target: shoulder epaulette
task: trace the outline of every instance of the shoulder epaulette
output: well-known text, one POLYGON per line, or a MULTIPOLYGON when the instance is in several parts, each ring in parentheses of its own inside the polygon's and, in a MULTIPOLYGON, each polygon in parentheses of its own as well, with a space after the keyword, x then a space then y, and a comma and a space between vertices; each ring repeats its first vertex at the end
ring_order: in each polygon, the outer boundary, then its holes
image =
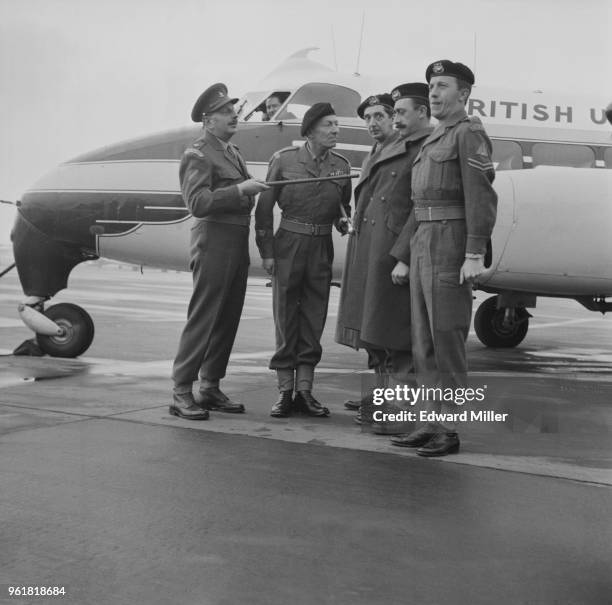
POLYGON ((290 151, 295 151, 299 150, 299 147, 293 146, 289 146, 278 150, 272 155, 271 160, 274 159, 278 159, 280 156, 280 154, 290 151))
POLYGON ((205 158, 205 155, 194 145, 185 150, 184 155, 188 157, 188 155, 200 158, 205 158))
POLYGON ((332 150, 330 150, 332 154, 333 155, 341 159, 345 162, 350 165, 350 163, 348 159, 344 156, 339 153, 332 150))
POLYGON ((481 131, 485 129, 481 120, 478 116, 471 116, 467 119, 469 119, 469 129, 472 131, 481 131))

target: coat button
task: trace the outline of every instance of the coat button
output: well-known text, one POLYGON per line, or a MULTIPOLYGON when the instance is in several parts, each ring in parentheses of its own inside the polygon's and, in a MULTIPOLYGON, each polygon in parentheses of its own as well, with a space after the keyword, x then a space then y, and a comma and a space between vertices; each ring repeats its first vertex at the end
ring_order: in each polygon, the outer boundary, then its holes
POLYGON ((390 173, 392 174, 390 175, 395 177, 397 173, 394 171, 393 171, 390 173))
POLYGON ((375 221, 376 220, 372 219, 371 224, 374 225, 375 225, 375 221))
POLYGON ((381 196, 381 201, 385 201, 385 197, 383 196, 381 196))
POLYGON ((367 224, 367 219, 368 221, 367 217, 364 217, 363 221, 364 219, 364 223, 365 221, 367 224))

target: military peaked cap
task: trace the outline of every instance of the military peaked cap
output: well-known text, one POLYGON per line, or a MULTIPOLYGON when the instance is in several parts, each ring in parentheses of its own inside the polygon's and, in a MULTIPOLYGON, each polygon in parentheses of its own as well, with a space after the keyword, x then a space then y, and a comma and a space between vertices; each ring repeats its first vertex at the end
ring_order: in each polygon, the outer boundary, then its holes
POLYGON ((222 83, 217 83, 206 89, 198 98, 194 105, 191 113, 191 117, 194 122, 201 122, 203 114, 210 114, 229 103, 236 103, 238 99, 229 97, 226 85, 222 83))

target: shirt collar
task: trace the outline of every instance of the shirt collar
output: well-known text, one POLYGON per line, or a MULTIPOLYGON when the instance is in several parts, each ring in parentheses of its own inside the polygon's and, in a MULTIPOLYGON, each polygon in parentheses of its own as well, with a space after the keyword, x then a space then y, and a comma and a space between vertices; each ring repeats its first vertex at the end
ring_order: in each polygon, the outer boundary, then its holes
POLYGON ((325 160, 328 156, 329 154, 329 150, 326 150, 324 154, 323 155, 319 157, 315 156, 310 145, 308 141, 307 140, 304 146, 306 149, 309 155, 314 162, 321 162, 325 160))
POLYGON ((218 136, 217 138, 216 135, 211 135, 214 136, 216 140, 220 143, 224 150, 226 152, 230 144, 229 141, 225 141, 221 140, 218 136))

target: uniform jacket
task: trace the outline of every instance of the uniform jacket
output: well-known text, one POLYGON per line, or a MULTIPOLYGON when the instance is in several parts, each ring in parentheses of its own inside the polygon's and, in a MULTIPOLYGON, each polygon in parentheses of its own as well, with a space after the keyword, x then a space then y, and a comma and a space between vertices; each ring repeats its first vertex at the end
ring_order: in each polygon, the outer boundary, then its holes
POLYGON ((433 130, 429 126, 405 138, 396 138, 371 158, 365 179, 361 180, 356 189, 357 204, 354 224, 358 232, 354 237, 354 249, 347 256, 346 273, 343 280, 343 293, 339 312, 336 337, 339 342, 355 346, 356 339, 385 349, 410 350, 410 295, 408 286, 395 286, 391 280, 391 273, 397 261, 389 254, 412 211, 411 190, 411 167, 422 143, 433 130))
MULTIPOLYGON (((412 173, 412 195, 414 204, 419 207, 453 205, 465 205, 467 237, 466 253, 485 254, 496 219, 497 195, 492 186, 495 174, 491 157, 492 145, 479 118, 470 118, 463 112, 453 122, 443 127, 438 127, 425 142, 415 161, 412 173)), ((401 250, 393 249, 393 254, 401 254, 401 250)))
MULTIPOLYGON (((260 194, 256 212, 256 241, 262 258, 273 258, 273 204, 278 203, 284 217, 301 223, 318 224, 331 224, 341 216, 340 205, 344 207, 346 214, 350 215, 351 182, 349 178, 322 182, 274 187, 260 194)), ((331 149, 318 165, 306 146, 285 148, 275 153, 270 162, 266 181, 288 180, 350 174, 350 165, 347 159, 331 149)))
POLYGON ((206 131, 184 153, 180 163, 179 176, 183 198, 193 217, 200 218, 221 214, 249 214, 254 202, 253 197, 240 195, 237 185, 250 177, 245 163, 237 147, 229 143, 234 152, 234 156, 225 150, 218 138, 206 131))

